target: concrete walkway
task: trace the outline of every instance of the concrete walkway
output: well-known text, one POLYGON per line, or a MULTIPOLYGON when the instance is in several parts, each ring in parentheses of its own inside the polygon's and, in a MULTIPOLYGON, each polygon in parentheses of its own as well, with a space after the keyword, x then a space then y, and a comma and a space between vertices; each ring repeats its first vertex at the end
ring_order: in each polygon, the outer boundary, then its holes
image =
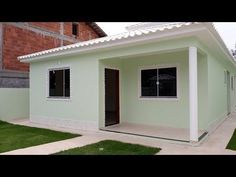
POLYGON ((138 144, 155 147, 160 147, 162 150, 157 155, 170 154, 235 154, 236 156, 236 151, 227 150, 225 148, 231 137, 233 132, 236 127, 236 114, 235 112, 228 118, 198 147, 194 147, 189 145, 181 144, 177 144, 174 142, 169 142, 169 141, 131 135, 100 131, 88 131, 76 130, 65 128, 54 127, 33 123, 29 122, 29 120, 21 120, 13 121, 12 123, 30 126, 44 128, 49 128, 54 130, 63 131, 81 134, 83 136, 79 137, 70 139, 31 147, 7 152, 0 154, 13 155, 20 154, 41 155, 45 155, 54 153, 71 148, 80 147, 88 144, 95 143, 102 140, 109 139, 116 140, 129 143, 133 143, 138 144))

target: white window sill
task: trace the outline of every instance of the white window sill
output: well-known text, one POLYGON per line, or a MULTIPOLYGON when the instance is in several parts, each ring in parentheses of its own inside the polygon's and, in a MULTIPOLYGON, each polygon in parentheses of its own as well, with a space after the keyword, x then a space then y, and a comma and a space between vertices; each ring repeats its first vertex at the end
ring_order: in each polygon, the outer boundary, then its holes
POLYGON ((71 97, 47 97, 47 101, 71 101, 71 97))
POLYGON ((166 97, 140 97, 137 99, 141 100, 145 100, 143 101, 147 100, 148 102, 148 100, 155 101, 179 101, 179 98, 177 97, 168 97, 170 98, 166 97))

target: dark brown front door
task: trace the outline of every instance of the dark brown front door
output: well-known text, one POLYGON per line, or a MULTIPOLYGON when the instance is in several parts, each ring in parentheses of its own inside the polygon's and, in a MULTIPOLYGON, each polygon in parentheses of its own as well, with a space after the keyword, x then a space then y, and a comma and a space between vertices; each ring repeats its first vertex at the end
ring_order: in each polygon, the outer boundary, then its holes
POLYGON ((119 123, 119 70, 109 69, 105 69, 105 126, 107 126, 117 124, 119 123))

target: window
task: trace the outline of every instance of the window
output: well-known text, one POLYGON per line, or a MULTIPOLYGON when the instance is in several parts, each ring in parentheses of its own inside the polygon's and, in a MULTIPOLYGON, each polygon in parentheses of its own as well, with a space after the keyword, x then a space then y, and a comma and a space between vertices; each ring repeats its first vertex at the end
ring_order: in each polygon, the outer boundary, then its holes
POLYGON ((76 36, 78 35, 78 23, 72 23, 72 34, 76 36))
POLYGON ((177 96, 177 72, 176 67, 169 67, 171 68, 167 68, 147 69, 142 69, 141 72, 141 97, 152 97, 171 98, 176 98, 177 96))
POLYGON ((61 69, 49 70, 49 97, 66 97, 64 98, 70 97, 70 69, 66 68, 67 69, 61 69))

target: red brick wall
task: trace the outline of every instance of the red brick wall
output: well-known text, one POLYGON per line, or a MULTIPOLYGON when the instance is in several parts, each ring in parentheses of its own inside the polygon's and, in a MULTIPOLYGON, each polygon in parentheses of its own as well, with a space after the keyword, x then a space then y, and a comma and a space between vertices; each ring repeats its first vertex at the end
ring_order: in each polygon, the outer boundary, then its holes
MULTIPOLYGON (((85 23, 83 22, 79 22, 78 30, 79 32, 76 38, 81 41, 84 41, 92 39, 97 38, 99 37, 97 33, 89 26, 85 23)), ((72 33, 72 22, 65 22, 64 25, 64 34, 68 36, 73 36, 72 33)))
POLYGON ((28 24, 35 26, 45 29, 55 32, 60 33, 60 23, 58 22, 31 22, 28 24))
MULTIPOLYGON (((56 38, 37 33, 24 29, 19 28, 11 25, 5 24, 3 27, 3 69, 12 70, 25 71, 29 71, 29 64, 18 62, 17 57, 19 56, 36 52, 53 48, 60 46, 60 40, 56 38)), ((83 41, 99 37, 94 30, 84 23, 80 22, 79 25, 79 34, 76 39, 83 41)), ((60 29, 60 22, 29 22, 33 25, 53 31, 59 33, 60 29)), ((64 35, 72 36, 72 22, 64 22, 64 35)), ((63 41, 63 45, 71 44, 71 42, 67 41, 63 41)))
POLYGON ((3 28, 4 33, 3 48, 3 69, 14 70, 22 71, 26 71, 30 70, 28 64, 22 63, 17 60, 17 57, 23 55, 32 53, 52 48, 59 47, 60 45, 60 40, 54 38, 37 34, 31 31, 19 28, 9 25, 4 25, 4 30, 3 28))
POLYGON ((73 36, 72 33, 72 23, 70 22, 64 22, 64 35, 66 35, 72 37, 73 36))
POLYGON ((91 27, 87 25, 83 22, 82 22, 80 23, 79 24, 79 36, 80 40, 84 41, 89 40, 96 38, 97 38, 99 37, 97 33, 93 30, 92 29, 91 27))

